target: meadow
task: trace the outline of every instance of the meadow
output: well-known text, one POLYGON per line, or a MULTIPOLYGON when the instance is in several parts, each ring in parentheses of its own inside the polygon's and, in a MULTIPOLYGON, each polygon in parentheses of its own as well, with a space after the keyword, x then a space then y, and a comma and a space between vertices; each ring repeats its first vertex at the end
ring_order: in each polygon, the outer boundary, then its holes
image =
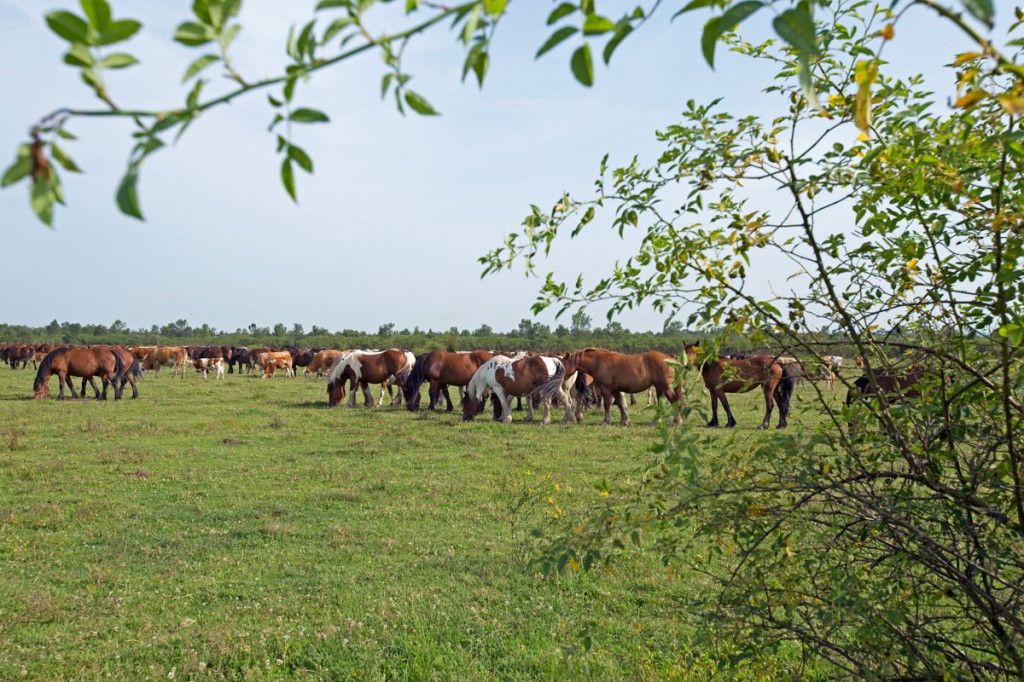
MULTIPOLYGON (((634 426, 601 428, 595 410, 581 427, 516 423, 461 422, 461 415, 388 408, 327 409, 323 381, 231 375, 224 381, 146 376, 137 401, 32 401, 32 371, 1 370, 0 381, 0 679, 579 679, 711 679, 724 654, 692 646, 695 628, 703 627, 680 605, 708 588, 698 576, 668 572, 653 553, 635 551, 603 571, 543 577, 533 564, 533 528, 572 527, 600 497, 594 484, 607 479, 613 495, 627 495, 652 457, 652 409, 631 408, 634 426), (584 631, 594 644, 588 652, 581 644, 584 631)), ((738 429, 703 432, 710 467, 716 452, 738 441, 777 437, 753 430, 762 416, 759 392, 735 400, 738 429)), ((761 661, 740 675, 750 679, 789 679, 787 661, 761 661)), ((796 402, 790 428, 803 428, 817 419, 796 402)), ((691 400, 707 400, 689 376, 691 400)))

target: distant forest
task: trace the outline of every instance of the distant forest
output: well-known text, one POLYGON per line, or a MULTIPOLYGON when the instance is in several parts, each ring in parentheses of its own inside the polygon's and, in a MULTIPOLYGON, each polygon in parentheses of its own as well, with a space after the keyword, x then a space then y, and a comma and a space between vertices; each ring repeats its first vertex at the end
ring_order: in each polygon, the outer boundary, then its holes
MULTIPOLYGON (((147 328, 131 329, 119 320, 110 325, 53 321, 42 327, 0 323, 0 342, 91 344, 278 346, 290 345, 306 348, 403 348, 418 353, 436 349, 449 350, 494 349, 546 352, 567 351, 588 347, 600 347, 627 353, 635 353, 653 350, 676 354, 688 343, 705 339, 710 334, 684 330, 679 322, 668 323, 662 332, 632 332, 615 321, 603 326, 594 326, 589 316, 577 312, 569 326, 560 323, 553 331, 548 325, 524 319, 511 331, 499 332, 484 324, 473 330, 451 327, 445 331, 399 328, 394 324, 383 324, 374 332, 348 329, 331 331, 316 325, 307 330, 300 324, 261 327, 254 324, 231 331, 214 329, 207 324, 194 326, 184 319, 147 328)), ((723 341, 722 349, 726 352, 777 351, 763 346, 755 346, 744 336, 731 336, 723 341)), ((826 354, 853 355, 853 348, 830 346, 826 354)), ((835 342, 837 338, 818 334, 815 340, 835 342)))

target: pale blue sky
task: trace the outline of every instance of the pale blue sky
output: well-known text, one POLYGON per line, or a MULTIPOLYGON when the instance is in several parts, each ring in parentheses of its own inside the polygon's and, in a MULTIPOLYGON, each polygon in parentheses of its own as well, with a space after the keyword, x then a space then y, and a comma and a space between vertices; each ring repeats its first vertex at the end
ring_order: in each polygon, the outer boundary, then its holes
MULTIPOLYGON (((732 110, 754 110, 767 76, 737 56, 721 51, 713 73, 699 53, 700 14, 669 23, 670 10, 622 44, 609 70, 599 63, 595 88, 577 85, 568 70, 568 43, 535 63, 533 55, 548 33, 543 21, 552 4, 543 0, 517 0, 499 29, 484 90, 460 82, 462 50, 444 28, 411 43, 404 62, 416 89, 444 114, 438 118, 402 117, 378 95, 382 68, 378 56, 365 56, 320 75, 297 89, 296 102, 326 111, 333 123, 296 129, 296 141, 312 154, 317 173, 298 177, 299 206, 293 205, 280 185, 273 137, 265 132, 273 113, 262 93, 242 99, 197 121, 176 147, 159 152, 146 163, 139 189, 146 223, 122 217, 111 200, 131 143, 126 121, 73 121, 69 127, 81 139, 65 146, 87 174, 63 177, 69 207, 60 209, 52 232, 34 220, 23 185, 0 193, 3 240, 0 282, 9 293, 1 309, 4 322, 42 325, 51 320, 110 323, 119 318, 133 328, 182 318, 223 329, 280 323, 372 330, 389 321, 408 328, 474 328, 483 323, 505 331, 527 316, 539 283, 516 273, 481 279, 477 258, 517 228, 532 202, 547 207, 565 188, 583 196, 590 190, 602 155, 624 163, 634 154, 651 163, 660 151, 653 132, 674 122, 687 99, 708 100, 723 95, 732 110)), ((77 3, 0 0, 0 78, 5 94, 0 113, 0 162, 6 168, 31 123, 59 106, 100 107, 74 71, 60 62, 65 45, 44 26, 43 13, 58 6, 78 10, 77 3)), ((138 17, 146 27, 124 47, 143 63, 108 76, 111 96, 123 106, 170 108, 185 98, 180 74, 199 51, 172 42, 173 27, 189 17, 190 2, 112 0, 115 17, 138 17)), ((272 75, 285 63, 283 47, 289 24, 312 16, 313 1, 246 0, 240 20, 244 27, 234 46, 236 68, 249 79, 272 75)), ((606 230, 592 229, 589 238, 559 252, 547 267, 568 278, 583 270, 601 272, 631 248, 606 230)), ((886 57, 915 69, 966 48, 962 40, 940 25, 922 21, 919 35, 898 35, 886 57)), ((633 329, 661 329, 662 319, 651 311, 638 311, 620 320, 633 329)), ((614 17, 634 1, 602 3, 601 9, 614 17)), ((227 86, 217 78, 210 91, 227 86)))

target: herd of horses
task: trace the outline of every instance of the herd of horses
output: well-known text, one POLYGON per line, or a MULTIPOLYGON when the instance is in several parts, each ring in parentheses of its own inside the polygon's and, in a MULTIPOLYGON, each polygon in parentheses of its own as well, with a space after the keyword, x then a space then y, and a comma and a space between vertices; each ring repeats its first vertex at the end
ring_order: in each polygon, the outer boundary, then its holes
MULTIPOLYGON (((724 407, 727 429, 737 425, 727 395, 761 389, 766 410, 759 429, 768 429, 775 406, 779 411, 777 428, 786 427, 796 383, 803 378, 821 378, 831 387, 843 358, 827 356, 814 373, 807 369, 813 364, 774 354, 706 355, 698 343, 687 344, 679 358, 655 351, 630 355, 594 347, 567 353, 539 354, 523 352, 509 353, 481 350, 457 352, 434 350, 417 356, 406 350, 338 350, 212 346, 67 346, 0 343, 0 360, 15 369, 33 364, 37 371, 33 389, 36 399, 48 397, 50 378, 57 374, 60 400, 68 387, 72 398, 85 397, 87 383, 92 386, 96 399, 106 399, 109 388, 119 400, 129 384, 135 399, 138 395, 137 381, 149 370, 158 376, 161 367, 173 367, 173 376, 184 376, 190 363, 205 378, 210 370, 223 379, 225 365, 230 373, 258 369, 266 379, 282 369, 290 377, 302 366, 306 377, 326 376, 329 407, 342 403, 348 386, 350 407, 355 405, 357 391, 362 390, 366 405, 374 405, 369 385, 380 385, 379 407, 389 393, 392 405, 404 405, 411 411, 419 410, 423 384, 428 386, 429 410, 437 409, 442 396, 450 413, 454 408, 448 388, 459 388, 464 420, 473 420, 491 398, 495 420, 511 421, 511 399, 525 400, 531 417, 535 406, 544 407, 543 423, 548 423, 553 402, 563 407, 565 423, 581 422, 585 406, 604 405, 604 425, 610 424, 612 405, 618 408, 622 425, 630 424, 624 396, 648 392, 652 400, 664 399, 675 408, 675 421, 681 421, 682 389, 676 378, 677 368, 698 368, 711 400, 711 427, 719 426, 718 405, 724 407), (81 392, 76 392, 71 378, 81 378, 81 392), (95 377, 101 378, 102 391, 96 386, 95 377)), ((865 369, 846 399, 881 392, 892 398, 916 397, 923 369, 916 364, 900 374, 865 369)))

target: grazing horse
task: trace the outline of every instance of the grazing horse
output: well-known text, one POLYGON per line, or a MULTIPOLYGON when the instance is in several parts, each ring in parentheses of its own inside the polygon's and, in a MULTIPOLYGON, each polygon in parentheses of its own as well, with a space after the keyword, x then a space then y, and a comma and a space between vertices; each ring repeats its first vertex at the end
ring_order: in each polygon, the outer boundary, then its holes
MULTIPOLYGON (((777 428, 786 428, 790 406, 790 400, 800 371, 795 363, 782 364, 773 355, 736 355, 707 360, 701 364, 702 379, 711 396, 712 417, 707 426, 718 427, 718 402, 721 401, 727 416, 727 429, 737 425, 725 394, 747 392, 759 386, 763 389, 766 408, 764 419, 757 429, 763 430, 769 428, 771 413, 777 401, 779 408, 779 422, 777 428)), ((685 351, 691 363, 696 365, 699 343, 685 345, 685 351)))
MULTIPOLYGON (((120 358, 124 369, 112 381, 115 393, 115 400, 121 400, 126 384, 131 383, 133 394, 132 398, 137 400, 138 392, 136 381, 141 375, 141 369, 138 359, 128 350, 119 346, 99 346, 93 348, 103 348, 112 352, 120 358)), ((90 384, 98 397, 99 393, 92 376, 88 377, 83 377, 81 385, 81 392, 84 396, 86 382, 90 384)))
POLYGON ((322 350, 315 353, 303 372, 307 379, 314 375, 323 375, 328 373, 333 365, 337 358, 344 354, 352 352, 351 350, 344 351, 338 350, 322 350))
POLYGON ((142 360, 141 368, 143 371, 150 370, 155 370, 155 376, 158 377, 161 366, 172 366, 172 377, 180 372, 181 378, 184 379, 186 368, 190 362, 190 358, 184 347, 176 346, 160 346, 148 352, 142 360))
POLYGON ((411 352, 395 349, 371 352, 356 350, 341 356, 336 361, 329 372, 327 391, 329 399, 329 407, 336 407, 344 398, 345 392, 344 385, 347 380, 352 383, 349 406, 354 408, 356 397, 356 385, 362 388, 366 406, 373 407, 373 401, 367 384, 382 384, 381 395, 378 406, 382 405, 385 391, 384 384, 394 377, 400 386, 404 384, 416 363, 416 358, 411 352))
POLYGON ((416 357, 415 366, 403 385, 403 394, 409 411, 415 411, 419 408, 420 398, 420 389, 424 381, 429 381, 429 392, 430 400, 428 408, 433 410, 442 391, 447 404, 447 411, 451 413, 453 406, 447 390, 449 386, 465 387, 469 383, 477 369, 495 355, 492 351, 477 350, 469 352, 432 351, 416 357))
POLYGON ((887 400, 891 402, 904 398, 913 398, 920 397, 920 392, 916 386, 924 375, 924 367, 915 363, 899 374, 885 372, 879 369, 872 370, 877 388, 877 393, 868 375, 864 375, 855 380, 853 389, 849 391, 846 400, 846 405, 850 405, 856 397, 861 397, 869 395, 885 394, 887 400))
MULTIPOLYGON (((33 388, 36 399, 45 399, 49 393, 49 380, 52 374, 58 374, 60 391, 58 399, 64 400, 64 388, 66 383, 72 398, 78 398, 70 377, 85 377, 100 376, 103 382, 102 399, 106 399, 107 386, 114 382, 125 370, 120 356, 105 348, 70 348, 53 351, 44 358, 38 369, 33 388)), ((97 390, 97 398, 101 397, 97 390)), ((84 398, 84 386, 82 395, 84 398)))
POLYGON ((15 344, 7 350, 7 360, 12 370, 17 369, 20 362, 21 369, 25 369, 29 362, 33 362, 34 350, 32 346, 25 344, 15 344))
MULTIPOLYGON (((673 388, 674 371, 665 361, 673 358, 669 355, 655 351, 632 355, 627 355, 596 348, 587 348, 571 354, 565 359, 575 370, 592 376, 592 386, 604 402, 605 414, 603 425, 611 425, 611 407, 613 400, 620 410, 622 425, 630 424, 621 393, 641 393, 654 386, 659 396, 664 397, 671 403, 681 402, 681 390, 673 388)), ((582 401, 577 401, 576 416, 578 421, 582 421, 582 401)), ((677 412, 675 423, 681 422, 681 415, 677 412)))
MULTIPOLYGON (((564 423, 574 423, 574 419, 569 398, 564 385, 567 381, 567 368, 559 358, 540 356, 521 356, 513 359, 498 354, 478 368, 468 385, 462 403, 464 421, 471 421, 479 411, 488 391, 492 391, 501 407, 501 421, 508 424, 512 421, 510 397, 534 396, 545 406, 541 425, 551 424, 550 410, 552 398, 559 397, 565 410, 564 423)), ((527 401, 531 408, 527 421, 532 419, 533 399, 527 401)), ((571 385, 576 379, 572 375, 567 382, 571 385)))

